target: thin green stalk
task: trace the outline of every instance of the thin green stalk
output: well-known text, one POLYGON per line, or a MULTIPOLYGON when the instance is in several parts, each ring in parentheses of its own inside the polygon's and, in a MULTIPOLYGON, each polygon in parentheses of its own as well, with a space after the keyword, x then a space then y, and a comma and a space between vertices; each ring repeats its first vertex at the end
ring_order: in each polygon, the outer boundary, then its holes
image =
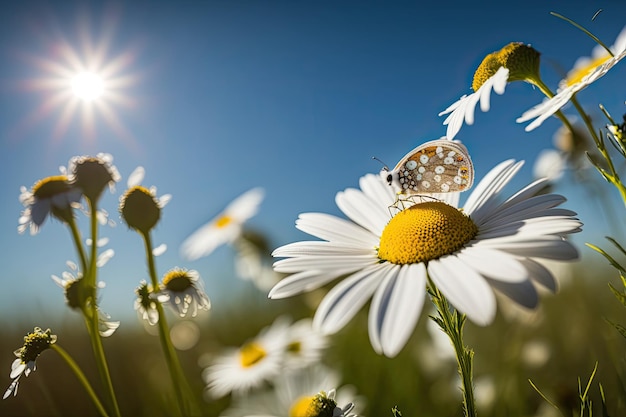
POLYGON ((78 365, 73 359, 65 350, 55 343, 50 345, 50 348, 57 352, 67 364, 74 373, 81 383, 101 415, 105 417, 109 416, 96 394, 86 377, 78 365))
POLYGON ((449 337, 456 353, 459 374, 461 378, 462 385, 464 412, 465 417, 477 417, 474 395, 473 376, 473 358, 474 352, 469 348, 464 345, 462 332, 466 317, 455 309, 453 312, 447 300, 440 292, 434 284, 430 281, 429 290, 432 301, 437 309, 439 317, 431 317, 449 337))
MULTIPOLYGON (((161 303, 156 301, 156 306, 158 314, 159 336, 162 347, 175 391, 179 407, 182 415, 189 415, 188 405, 183 391, 183 387, 188 388, 179 360, 169 337, 169 328, 166 319, 165 312, 161 303)), ((141 233, 144 239, 147 260, 151 284, 154 289, 158 290, 159 286, 154 259, 151 237, 149 233, 141 233)))
POLYGON ((97 272, 97 248, 96 246, 98 225, 97 216, 97 208, 95 203, 88 199, 90 212, 91 234, 92 243, 89 264, 86 273, 85 280, 86 290, 89 294, 86 299, 86 305, 83 306, 83 314, 85 318, 97 365, 102 381, 107 393, 114 412, 114 417, 120 417, 121 415, 112 382, 99 330, 99 316, 98 312, 96 288, 97 272))
POLYGON ((601 171, 602 176, 615 186, 620 194, 625 207, 626 205, 626 187, 622 182, 609 154, 602 138, 598 136, 593 126, 591 119, 579 103, 574 95, 570 100, 582 118, 597 147, 607 164, 611 175, 601 171))
POLYGON ((81 238, 80 232, 76 224, 74 217, 71 218, 68 222, 74 243, 80 260, 81 266, 81 271, 86 272, 87 268, 87 261, 84 249, 81 238))

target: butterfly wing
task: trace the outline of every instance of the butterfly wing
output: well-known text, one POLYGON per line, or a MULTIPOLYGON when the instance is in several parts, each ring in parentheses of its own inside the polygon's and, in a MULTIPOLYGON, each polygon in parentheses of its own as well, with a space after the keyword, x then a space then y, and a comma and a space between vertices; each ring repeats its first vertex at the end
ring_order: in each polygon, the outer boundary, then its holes
POLYGON ((393 170, 394 174, 402 193, 409 194, 458 192, 468 190, 474 182, 474 169, 468 152, 463 144, 445 139, 439 139, 422 144, 415 148, 404 157, 393 170))

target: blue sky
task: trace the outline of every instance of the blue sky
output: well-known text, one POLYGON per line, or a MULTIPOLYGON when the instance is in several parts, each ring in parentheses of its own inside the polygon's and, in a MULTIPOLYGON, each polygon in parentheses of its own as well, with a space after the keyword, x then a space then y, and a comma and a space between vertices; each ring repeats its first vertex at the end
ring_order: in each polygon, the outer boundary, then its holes
MULTIPOLYGON (((119 225, 103 231, 116 255, 100 274, 107 284, 102 303, 116 317, 132 313, 133 288, 147 276, 140 238, 123 226, 115 207, 129 175, 138 164, 146 167, 145 185, 156 185, 161 193, 174 194, 153 239, 168 244, 170 250, 156 261, 160 274, 175 266, 198 269, 217 308, 219 298, 246 287, 231 276, 233 252, 225 247, 206 258, 187 263, 177 254, 180 243, 195 229, 220 211, 232 198, 255 186, 265 187, 267 197, 250 226, 268 234, 273 247, 306 237, 292 226, 299 212, 318 211, 340 214, 333 201, 337 191, 357 185, 359 176, 381 169, 373 155, 393 166, 409 149, 446 133, 439 112, 469 90, 473 72, 484 56, 512 41, 528 42, 542 53, 541 71, 545 82, 552 88, 580 55, 589 55, 595 43, 572 26, 548 13, 554 10, 582 24, 610 45, 626 22, 626 5, 621 1, 532 1, 504 8, 501 2, 482 2, 480 7, 463 1, 425 2, 135 1, 126 3, 21 1, 4 5, 0 20, 0 118, 2 171, 0 186, 6 195, 0 210, 0 249, 4 255, 0 313, 18 312, 24 317, 39 317, 41 313, 64 312, 62 294, 49 277, 65 270, 65 260, 76 259, 67 231, 57 222, 48 222, 38 236, 18 235, 16 228, 21 206, 18 200, 19 187, 53 174, 74 155, 110 152, 123 178, 114 195, 106 195, 102 203, 119 225), (60 45, 66 44, 82 61, 100 45, 104 64, 116 62, 111 74, 120 82, 118 101, 109 103, 118 123, 114 125, 96 111, 90 134, 85 134, 79 110, 63 119, 63 101, 49 106, 45 114, 37 110, 55 93, 35 81, 53 77, 51 62, 67 67, 60 45)), ((550 147, 558 122, 552 119, 530 134, 514 121, 522 112, 542 100, 540 93, 524 83, 513 83, 503 96, 492 97, 492 111, 477 114, 474 126, 464 127, 458 136, 471 152, 478 180, 497 163, 509 158, 525 159, 528 163, 514 183, 519 187, 530 181, 532 164, 541 149, 550 147)), ((618 119, 624 112, 623 63, 578 97, 598 119, 597 103, 601 101, 618 119)), ((560 189, 570 200, 567 206, 579 212, 590 231, 578 241, 596 241, 612 231, 582 190, 567 185, 560 189)))

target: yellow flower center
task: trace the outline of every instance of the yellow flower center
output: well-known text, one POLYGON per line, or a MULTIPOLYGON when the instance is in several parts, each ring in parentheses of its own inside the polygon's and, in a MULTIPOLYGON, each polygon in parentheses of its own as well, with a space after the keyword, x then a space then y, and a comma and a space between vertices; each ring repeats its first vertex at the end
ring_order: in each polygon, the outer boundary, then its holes
POLYGON ((532 47, 519 42, 512 42, 501 49, 490 54, 485 57, 477 69, 474 75, 472 85, 472 89, 476 91, 502 67, 509 69, 509 74, 507 82, 518 81, 526 81, 532 83, 536 80, 540 80, 539 71, 540 54, 532 47))
POLYGON ((567 87, 571 86, 581 81, 586 76, 592 72, 612 57, 608 53, 607 55, 590 60, 590 62, 583 66, 572 70, 564 81, 564 85, 567 87))
POLYGON ((267 353, 262 346, 255 342, 249 342, 242 346, 240 350, 240 362, 243 367, 246 368, 252 367, 266 357, 267 353))
POLYGON ((32 194, 38 199, 43 199, 50 198, 68 191, 71 188, 67 181, 67 177, 64 175, 58 175, 45 178, 38 181, 33 187, 32 194))
POLYGON ((218 228, 223 228, 230 224, 233 220, 232 217, 231 217, 227 215, 223 215, 217 219, 215 223, 218 228))
POLYGON ((162 281, 163 285, 167 287, 170 291, 177 292, 183 292, 192 285, 191 279, 189 277, 186 270, 178 269, 173 269, 164 275, 162 281))
POLYGON ((460 249, 477 235, 478 228, 470 218, 457 209, 442 202, 425 202, 413 206, 400 212, 392 218, 383 231, 380 241, 378 257, 383 260, 398 264, 409 264, 429 261, 454 252, 460 249))
POLYGON ((289 417, 313 417, 316 415, 311 413, 311 409, 313 405, 314 396, 302 396, 297 399, 292 405, 289 410, 289 417))
POLYGON ((55 343, 57 336, 51 334, 51 330, 42 331, 40 327, 35 327, 33 332, 24 337, 24 344, 22 348, 18 349, 20 358, 24 364, 34 360, 45 350, 55 343))

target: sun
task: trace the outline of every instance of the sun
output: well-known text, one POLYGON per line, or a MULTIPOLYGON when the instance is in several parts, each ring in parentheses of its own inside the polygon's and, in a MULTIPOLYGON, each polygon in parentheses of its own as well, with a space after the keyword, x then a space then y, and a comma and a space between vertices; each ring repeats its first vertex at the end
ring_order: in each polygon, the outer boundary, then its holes
POLYGON ((102 97, 104 90, 104 83, 102 78, 100 75, 90 72, 81 72, 72 77, 71 84, 72 90, 76 97, 84 101, 92 101, 102 97))
POLYGON ((132 68, 137 58, 137 51, 132 42, 124 42, 125 48, 121 50, 115 50, 114 45, 121 44, 113 39, 116 33, 117 19, 108 13, 101 25, 104 31, 94 37, 89 18, 83 16, 78 18, 76 35, 62 34, 55 30, 51 36, 45 36, 40 53, 27 52, 19 55, 35 70, 35 76, 21 81, 20 86, 26 91, 36 93, 40 96, 39 104, 19 122, 12 133, 17 136, 22 136, 30 129, 51 117, 54 123, 50 129, 51 138, 58 141, 68 136, 79 136, 81 140, 93 142, 98 137, 116 137, 134 142, 133 137, 123 120, 122 115, 129 118, 130 112, 138 107, 132 91, 140 79, 132 68), (79 129, 79 133, 75 134, 75 128, 79 129))

